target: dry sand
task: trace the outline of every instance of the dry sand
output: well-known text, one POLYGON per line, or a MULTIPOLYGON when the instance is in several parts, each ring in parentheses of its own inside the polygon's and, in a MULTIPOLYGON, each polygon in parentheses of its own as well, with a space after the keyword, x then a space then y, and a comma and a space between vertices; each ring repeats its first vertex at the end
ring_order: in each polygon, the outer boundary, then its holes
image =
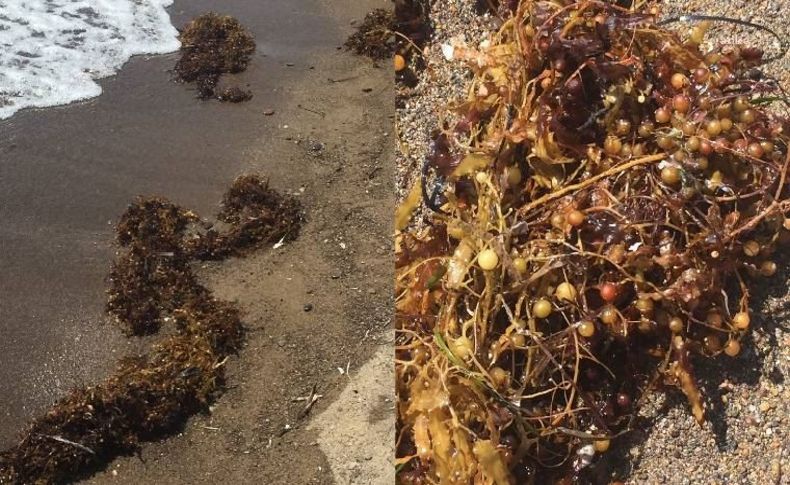
MULTIPOLYGON (((691 416, 684 397, 678 393, 656 396, 643 411, 640 425, 625 439, 620 440, 606 456, 613 471, 612 478, 635 484, 767 484, 790 483, 790 321, 788 285, 790 278, 776 277, 752 298, 756 329, 750 342, 745 343, 746 350, 735 360, 724 357, 698 366, 698 375, 708 400, 708 421, 701 429, 691 416)), ((449 102, 463 93, 470 74, 462 65, 447 62, 442 55, 440 45, 459 37, 471 45, 476 45, 497 26, 494 18, 477 15, 475 0, 437 0, 433 5, 431 19, 435 32, 433 40, 425 49, 427 66, 416 89, 399 88, 402 99, 397 111, 396 129, 401 147, 397 162, 398 195, 401 200, 418 176, 418 170, 427 151, 432 131, 436 129, 438 116, 449 102)), ((782 0, 715 2, 708 0, 670 0, 663 3, 668 16, 691 11, 716 15, 727 15, 767 25, 780 32, 786 41, 790 36, 790 6, 782 0)), ((724 26, 714 29, 712 39, 749 39, 775 54, 774 41, 766 36, 747 32, 741 28, 724 26)), ((778 78, 790 90, 790 57, 786 54, 766 67, 766 72, 778 78)), ((789 267, 785 256, 784 268, 789 267)))
POLYGON ((391 349, 391 224, 393 155, 391 70, 349 55, 338 49, 353 28, 350 22, 387 1, 269 0, 264 5, 254 0, 178 1, 171 10, 176 25, 211 8, 237 17, 255 33, 259 47, 250 69, 237 79, 250 85, 256 97, 248 103, 233 105, 197 101, 191 88, 169 82, 175 56, 134 59, 116 76, 102 82, 106 94, 88 102, 51 110, 23 112, 0 125, 0 243, 3 272, 0 283, 4 363, 0 376, 0 446, 9 446, 29 418, 42 412, 73 385, 100 381, 120 356, 151 344, 149 340, 127 340, 103 315, 105 280, 113 250, 111 224, 136 194, 159 194, 204 214, 212 214, 223 190, 238 173, 253 172, 270 176, 273 188, 300 196, 309 219, 298 240, 279 249, 202 267, 198 272, 219 298, 238 301, 250 330, 246 347, 227 364, 229 389, 213 406, 209 414, 192 418, 178 436, 144 445, 139 456, 118 459, 86 483, 347 483, 331 458, 344 457, 360 483, 392 483, 390 466, 345 452, 352 446, 371 449, 392 443, 391 419, 392 385, 364 386, 376 371, 379 382, 392 383, 388 366, 363 367, 379 348, 391 349), (340 396, 357 396, 353 414, 344 414, 332 424, 352 430, 363 415, 381 426, 368 426, 352 442, 321 439, 321 419, 308 429, 312 417, 322 415, 340 396), (321 397, 306 415, 302 399, 315 387, 321 397))
POLYGON ((318 432, 318 444, 327 457, 331 469, 337 483, 353 485, 390 484, 394 482, 392 461, 393 447, 392 440, 381 440, 369 443, 368 436, 393 437, 395 433, 394 419, 395 403, 391 398, 393 381, 392 377, 393 343, 390 339, 383 343, 372 359, 359 370, 355 379, 351 380, 334 403, 312 421, 308 428, 318 432), (371 410, 371 403, 376 404, 371 410))

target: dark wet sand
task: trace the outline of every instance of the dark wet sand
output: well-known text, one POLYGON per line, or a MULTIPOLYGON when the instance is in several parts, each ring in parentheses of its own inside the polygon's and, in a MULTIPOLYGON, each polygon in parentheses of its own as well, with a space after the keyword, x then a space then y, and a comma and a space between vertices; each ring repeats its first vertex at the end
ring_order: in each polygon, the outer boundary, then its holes
MULTIPOLYGON (((255 33, 259 47, 251 69, 239 78, 252 85, 255 96, 250 103, 235 105, 196 101, 191 87, 170 82, 169 70, 176 60, 174 55, 132 59, 117 76, 103 80, 104 94, 94 100, 54 109, 24 111, 0 123, 0 401, 0 449, 10 445, 32 417, 42 412, 58 397, 75 385, 98 381, 112 369, 117 358, 144 343, 125 339, 103 314, 105 280, 113 253, 111 225, 137 194, 163 195, 204 215, 213 214, 219 197, 232 179, 242 170, 244 151, 277 128, 280 119, 261 115, 265 109, 278 109, 289 95, 289 87, 306 73, 309 52, 337 38, 336 26, 314 0, 196 0, 177 1, 170 11, 176 26, 211 8, 237 17, 255 33)), ((266 169, 275 182, 289 168, 276 159, 266 169)))

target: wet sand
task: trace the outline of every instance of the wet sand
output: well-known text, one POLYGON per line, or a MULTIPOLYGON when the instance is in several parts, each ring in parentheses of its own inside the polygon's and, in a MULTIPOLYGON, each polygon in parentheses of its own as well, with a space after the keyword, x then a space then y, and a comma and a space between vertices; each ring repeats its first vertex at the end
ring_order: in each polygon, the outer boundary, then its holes
MULTIPOLYGON (((101 81, 105 94, 87 102, 46 110, 24 111, 0 123, 0 348, 0 449, 12 444, 28 422, 73 386, 100 381, 120 356, 144 348, 150 341, 125 338, 104 314, 106 277, 114 250, 112 224, 136 195, 161 195, 205 215, 214 214, 219 197, 235 176, 249 169, 270 176, 272 185, 280 191, 299 193, 299 187, 316 187, 304 197, 314 227, 304 231, 316 237, 355 217, 340 211, 320 211, 331 204, 349 207, 371 224, 371 234, 349 255, 316 250, 316 241, 298 243, 291 261, 304 264, 339 285, 337 302, 327 296, 324 315, 334 316, 324 329, 328 335, 313 347, 326 358, 348 354, 363 362, 376 345, 360 338, 385 329, 365 309, 388 313, 389 247, 384 242, 389 230, 391 168, 359 163, 353 153, 368 161, 370 137, 376 132, 378 152, 389 147, 382 131, 388 129, 391 91, 387 91, 389 73, 368 66, 368 61, 350 59, 336 50, 350 30, 347 19, 359 18, 377 2, 322 2, 318 0, 224 0, 177 1, 170 10, 175 26, 210 9, 238 17, 255 35, 259 45, 252 66, 236 80, 250 85, 255 96, 250 102, 237 105, 197 101, 193 88, 169 81, 176 55, 132 59, 117 76, 101 81), (367 276, 372 293, 361 293, 354 282, 344 283, 339 274, 356 274, 360 257, 371 261, 377 253, 381 267, 367 276), (299 105, 314 101, 331 111, 331 125, 299 105), (376 199, 364 200, 354 190, 369 192, 363 184, 376 183, 376 199), (362 116, 372 102, 379 110, 374 123, 362 116), (351 111, 333 104, 334 95, 352 103, 351 111), (349 83, 330 83, 356 68, 349 83), (355 150, 348 150, 348 138, 360 137, 355 150), (320 154, 319 167, 302 166, 320 154), (345 340, 353 334, 357 341, 346 346, 345 340)), ((316 288, 295 295, 286 283, 264 284, 283 255, 273 253, 258 261, 230 263, 230 268, 208 267, 206 276, 221 298, 239 299, 254 328, 276 335, 268 319, 303 321, 302 304, 316 288)), ((244 352, 230 376, 269 385, 285 396, 304 390, 287 388, 290 377, 276 374, 285 367, 276 359, 244 361, 244 352)), ((329 384, 324 394, 338 394, 344 383, 336 380, 334 363, 310 371, 312 381, 320 378, 329 384)), ((186 460, 211 462, 211 450, 198 457, 176 444, 164 444, 186 460)), ((161 480, 169 477, 168 468, 153 467, 125 477, 130 480, 143 473, 161 480)), ((295 346, 280 359, 293 361, 306 356, 295 346)), ((269 402, 258 402, 247 414, 269 412, 269 402)), ((300 339, 293 326, 280 329, 291 341, 300 339)), ((253 397, 272 391, 260 386, 248 390, 253 397)), ((246 472, 239 480, 252 483, 256 474, 246 472)), ((264 347, 268 344, 252 337, 250 347, 264 347)), ((326 464, 316 448, 314 462, 326 464)), ((169 481, 184 484, 183 473, 169 481)), ((269 483, 280 483, 276 475, 269 475, 269 483)), ((290 274, 288 281, 305 276, 290 274)))

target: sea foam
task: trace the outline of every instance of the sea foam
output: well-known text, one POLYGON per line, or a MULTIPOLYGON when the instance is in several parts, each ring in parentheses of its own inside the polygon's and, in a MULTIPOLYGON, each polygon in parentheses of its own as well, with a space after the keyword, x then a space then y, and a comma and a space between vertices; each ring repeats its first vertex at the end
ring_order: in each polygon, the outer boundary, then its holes
POLYGON ((160 54, 174 51, 179 48, 178 34, 165 9, 174 0, 0 0, 0 119, 8 118, 22 108, 61 105, 98 96, 102 91, 96 80, 114 74, 131 56, 139 54, 160 54))

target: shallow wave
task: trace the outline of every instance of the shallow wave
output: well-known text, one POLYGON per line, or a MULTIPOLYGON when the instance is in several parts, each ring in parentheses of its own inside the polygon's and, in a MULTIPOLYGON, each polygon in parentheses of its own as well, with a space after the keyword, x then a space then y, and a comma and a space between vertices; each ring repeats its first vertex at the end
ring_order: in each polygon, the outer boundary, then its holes
POLYGON ((98 96, 102 91, 96 80, 114 74, 132 55, 169 53, 178 49, 177 31, 170 21, 166 9, 174 0, 0 0, 0 119, 8 118, 20 109, 61 105, 98 96))

